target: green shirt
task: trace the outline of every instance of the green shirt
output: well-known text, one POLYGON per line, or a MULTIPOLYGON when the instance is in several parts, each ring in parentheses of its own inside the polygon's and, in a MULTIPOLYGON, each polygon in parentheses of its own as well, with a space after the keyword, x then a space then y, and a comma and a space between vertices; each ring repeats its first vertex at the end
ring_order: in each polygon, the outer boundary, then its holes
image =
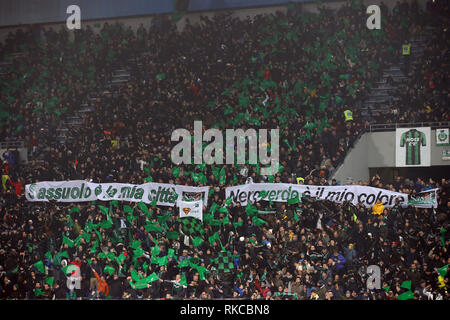
POLYGON ((420 146, 426 146, 426 139, 424 133, 415 129, 411 129, 403 134, 402 133, 400 143, 400 147, 405 147, 406 157, 406 165, 420 165, 421 161, 420 152, 420 146))

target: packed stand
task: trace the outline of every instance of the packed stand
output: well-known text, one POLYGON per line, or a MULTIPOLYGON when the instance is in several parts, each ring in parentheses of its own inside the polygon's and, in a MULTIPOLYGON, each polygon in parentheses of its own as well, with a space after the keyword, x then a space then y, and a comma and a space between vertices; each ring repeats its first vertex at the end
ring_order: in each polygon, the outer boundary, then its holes
MULTIPOLYGON (((4 56, 21 49, 26 58, 15 60, 2 89, 3 113, 2 140, 24 139, 35 160, 23 166, 13 151, 6 153, 2 172, 1 297, 7 299, 142 298, 222 298, 227 297, 261 299, 392 299, 408 290, 398 287, 405 281, 412 281, 411 290, 420 298, 446 298, 444 272, 442 288, 435 271, 448 264, 448 238, 444 230, 448 230, 448 181, 432 182, 443 191, 438 216, 431 211, 395 208, 375 217, 365 208, 306 200, 296 205, 257 204, 257 209, 276 212, 257 220, 251 206, 222 209, 225 203, 223 187, 243 183, 251 176, 255 182, 296 182, 295 177, 303 177, 308 184, 324 184, 366 124, 359 120, 355 104, 365 96, 401 43, 397 35, 403 30, 396 22, 400 12, 387 13, 382 20, 389 30, 367 31, 365 10, 355 1, 339 9, 339 17, 324 9, 318 14, 298 14, 294 5, 288 12, 240 20, 224 14, 202 19, 202 25, 188 25, 179 33, 173 23, 134 31, 119 24, 104 24, 99 35, 89 28, 76 31, 76 42, 68 40, 66 31, 43 30, 43 38, 28 32, 11 35, 2 50, 4 56), (142 183, 146 181, 213 186, 211 197, 212 223, 186 225, 177 218, 176 208, 140 206, 136 204, 100 203, 73 205, 28 203, 24 198, 23 186, 32 181, 91 179, 95 182, 142 183), (280 128, 282 166, 276 176, 259 176, 259 167, 248 165, 221 166, 190 165, 174 166, 169 159, 171 131, 178 128, 192 128, 194 120, 203 120, 204 128, 280 128), (96 93, 95 110, 83 119, 83 124, 65 144, 57 144, 55 137, 59 121, 76 109, 92 92, 96 93), (366 291, 364 275, 357 270, 372 263, 390 269, 382 290, 366 291), (132 79, 112 94, 102 93, 111 71, 131 60, 132 79), (65 277, 71 264, 81 268, 81 289, 68 290, 65 277), (353 120, 346 121, 343 111, 353 110, 353 120), (218 252, 227 252, 222 261, 217 260, 218 252), (184 245, 184 234, 190 237, 189 245, 184 245)), ((405 185, 385 186, 373 181, 379 187, 407 191, 405 185)))

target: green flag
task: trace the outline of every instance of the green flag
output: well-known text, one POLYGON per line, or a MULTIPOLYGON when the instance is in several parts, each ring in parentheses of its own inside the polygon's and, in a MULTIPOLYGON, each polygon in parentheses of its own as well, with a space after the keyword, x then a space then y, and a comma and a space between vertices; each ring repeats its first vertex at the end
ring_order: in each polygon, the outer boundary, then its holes
POLYGON ((449 264, 448 266, 448 264, 440 268, 437 268, 437 270, 440 276, 445 277, 448 271, 449 264))
POLYGON ((101 211, 103 213, 108 216, 109 208, 106 207, 101 205, 98 205, 98 207, 101 211))
POLYGON ((109 252, 106 256, 107 258, 111 260, 115 260, 116 258, 115 254, 111 251, 112 252, 109 252))
POLYGON ((132 214, 132 211, 131 214, 127 216, 127 221, 131 224, 134 222, 132 221, 138 218, 132 214))
POLYGON ((74 212, 80 213, 80 208, 75 206, 76 207, 70 208, 72 209, 68 212, 71 214, 74 212))
POLYGON ((46 284, 47 283, 51 288, 53 285, 54 281, 54 277, 50 277, 48 278, 47 278, 44 280, 46 284))
POLYGON ((138 203, 138 205, 139 209, 141 209, 147 216, 149 212, 148 208, 145 203, 141 201, 141 202, 138 203))
POLYGON ((253 223, 257 226, 261 226, 267 223, 267 221, 266 221, 262 219, 261 219, 255 215, 255 217, 254 215, 252 219, 253 223))
POLYGON ((180 169, 178 167, 174 167, 173 169, 172 167, 172 173, 175 178, 178 178, 179 176, 180 169))
POLYGON ((225 216, 222 220, 223 225, 229 224, 230 222, 229 218, 227 217, 229 216, 225 216))
POLYGON ((212 236, 208 237, 208 240, 211 246, 213 246, 213 245, 217 239, 218 240, 220 241, 220 238, 218 232, 215 232, 212 236))
POLYGON ((67 251, 64 251, 58 254, 60 258, 61 257, 65 257, 67 260, 69 257, 67 251))
POLYGON ((166 266, 168 262, 168 256, 163 256, 165 257, 160 257, 158 264, 160 266, 166 266))
POLYGON ((159 81, 164 80, 166 78, 166 74, 165 73, 161 73, 156 75, 156 79, 159 81))
POLYGON ((405 300, 414 299, 414 295, 411 291, 407 291, 407 292, 401 294, 396 298, 399 300, 405 300))
POLYGON ((215 212, 218 207, 218 204, 214 202, 211 206, 209 211, 213 216, 215 212))
POLYGON ((168 211, 167 213, 161 216, 157 217, 157 219, 161 226, 163 225, 167 225, 166 221, 172 216, 168 211))
POLYGON ((133 251, 134 257, 135 258, 137 258, 143 256, 144 252, 144 250, 140 248, 138 248, 133 251))
POLYGON ((124 253, 121 253, 116 259, 116 260, 119 265, 123 264, 124 260, 125 262, 126 257, 124 253))
POLYGON ((153 272, 152 274, 145 278, 140 281, 145 281, 146 283, 150 283, 155 281, 159 279, 159 278, 156 273, 153 272))
POLYGON ((203 241, 202 237, 196 236, 192 238, 193 243, 194 247, 197 247, 201 245, 203 241))
POLYGON ((178 265, 179 269, 180 268, 188 267, 190 265, 189 262, 189 258, 184 258, 178 265))
POLYGON ((299 197, 298 195, 294 198, 288 199, 288 204, 290 205, 299 203, 300 199, 299 201, 299 197))
POLYGON ((219 176, 220 176, 219 180, 219 184, 225 184, 226 180, 225 166, 224 165, 220 171, 219 176))
POLYGON ((234 265, 233 260, 234 262, 234 257, 232 253, 225 250, 220 251, 217 255, 212 261, 219 273, 226 273, 230 272, 234 269, 234 265))
POLYGON ((63 240, 62 243, 64 244, 68 244, 68 245, 71 249, 74 245, 74 241, 73 241, 67 237, 65 236, 63 236, 63 240))
POLYGON ((149 222, 145 227, 145 229, 149 232, 161 232, 162 230, 162 228, 155 223, 151 223, 149 222))
POLYGON ((220 207, 218 211, 220 213, 228 213, 228 211, 226 207, 220 207))
POLYGON ((45 268, 42 260, 37 262, 34 265, 38 270, 40 273, 44 273, 45 272, 45 268))
POLYGON ((141 245, 141 241, 135 240, 131 243, 130 247, 134 249, 136 249, 141 245))
POLYGON ((222 224, 220 220, 216 219, 211 219, 208 223, 212 226, 220 226, 222 224))
POLYGON ((142 281, 139 281, 133 284, 130 280, 130 284, 132 288, 137 289, 143 289, 147 288, 147 283, 142 281))
POLYGON ((103 229, 108 229, 112 227, 114 225, 109 221, 101 221, 103 222, 99 223, 99 226, 103 229))
POLYGON ((238 221, 240 222, 233 222, 233 224, 234 228, 238 227, 242 227, 243 225, 243 221, 238 221))
POLYGON ((160 248, 159 246, 155 246, 151 248, 152 255, 159 255, 160 253, 160 248))
POLYGON ((123 208, 124 213, 133 213, 133 209, 128 205, 124 205, 123 208))
POLYGON ((52 259, 52 255, 51 255, 50 251, 49 251, 45 253, 45 257, 49 259, 50 261, 52 259))
MULTIPOLYGON (((294 210, 293 214, 294 218, 294 219, 297 223, 300 219, 297 213, 297 210, 294 210)), ((301 212, 300 210, 299 212, 301 212)))
POLYGON ((96 239, 92 244, 90 251, 90 253, 93 253, 91 254, 95 253, 99 244, 99 243, 96 239))
POLYGON ((85 239, 87 243, 89 243, 91 239, 91 234, 85 231, 84 231, 82 235, 83 236, 81 237, 85 239))
POLYGON ((252 215, 256 214, 258 210, 257 209, 256 207, 250 204, 248 204, 245 211, 246 211, 247 215, 252 215))
POLYGON ((225 205, 228 206, 232 203, 232 199, 233 198, 229 197, 225 200, 225 205))
POLYGON ((180 284, 184 286, 187 286, 187 279, 185 275, 184 274, 181 278, 180 284))
POLYGON ((205 273, 208 273, 209 272, 206 268, 202 266, 199 266, 196 268, 200 276, 200 280, 206 280, 205 273))
POLYGON ((104 252, 100 252, 97 256, 98 259, 106 259, 107 257, 105 253, 104 252))
POLYGON ((37 296, 43 295, 44 293, 41 288, 36 288, 34 289, 33 290, 34 294, 37 296))
POLYGON ((108 273, 109 275, 113 275, 115 271, 115 268, 114 268, 110 266, 106 265, 104 269, 104 272, 108 273))
POLYGON ((131 277, 133 281, 137 281, 141 279, 143 277, 134 269, 132 269, 131 272, 131 277))
POLYGON ((406 281, 403 281, 400 287, 403 288, 408 289, 406 290, 411 290, 411 284, 412 284, 410 280, 406 281))
POLYGON ((176 231, 168 231, 166 235, 168 239, 178 239, 179 237, 179 233, 176 231))
POLYGON ((172 248, 168 249, 168 257, 172 257, 172 258, 176 259, 176 257, 174 249, 170 249, 172 248))

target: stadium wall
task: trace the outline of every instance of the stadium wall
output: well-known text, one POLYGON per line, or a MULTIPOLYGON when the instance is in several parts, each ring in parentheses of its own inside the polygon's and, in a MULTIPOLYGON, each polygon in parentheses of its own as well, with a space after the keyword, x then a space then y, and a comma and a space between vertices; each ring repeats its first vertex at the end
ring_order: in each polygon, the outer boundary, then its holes
MULTIPOLYGON (((65 21, 69 15, 66 12, 67 7, 72 4, 80 5, 82 26, 92 25, 105 22, 112 23, 118 21, 123 22, 126 26, 130 26, 135 30, 142 23, 147 27, 151 22, 152 16, 160 14, 172 15, 173 11, 173 0, 130 0, 126 1, 98 0, 94 1, 82 0, 1 0, 0 4, 0 41, 3 42, 9 32, 14 32, 25 25, 40 25, 46 28, 50 26, 54 27, 65 26, 65 21)), ((213 15, 224 10, 232 12, 233 16, 243 18, 254 15, 286 10, 286 5, 290 2, 301 3, 302 10, 308 12, 317 12, 316 2, 308 0, 296 0, 292 1, 280 0, 190 0, 188 12, 178 23, 178 28, 183 28, 187 17, 193 23, 198 22, 200 15, 213 15)), ((336 9, 343 5, 346 1, 332 0, 323 0, 322 2, 327 8, 336 9)), ((382 0, 363 0, 362 2, 367 6, 371 4, 380 4, 382 0)), ((395 5, 395 1, 385 0, 385 4, 391 9, 395 5)), ((420 7, 425 8, 426 0, 417 0, 420 7)))
MULTIPOLYGON (((360 180, 365 181, 369 179, 370 168, 396 168, 395 157, 395 131, 385 131, 383 132, 368 132, 362 135, 360 139, 356 141, 354 147, 347 155, 343 163, 335 172, 330 179, 335 179, 342 184, 345 183, 357 182, 360 180)), ((437 146, 435 136, 437 130, 431 129, 431 166, 450 166, 450 160, 442 160, 442 154, 444 150, 450 149, 450 146, 437 146)), ((427 167, 419 167, 423 169, 427 167)))

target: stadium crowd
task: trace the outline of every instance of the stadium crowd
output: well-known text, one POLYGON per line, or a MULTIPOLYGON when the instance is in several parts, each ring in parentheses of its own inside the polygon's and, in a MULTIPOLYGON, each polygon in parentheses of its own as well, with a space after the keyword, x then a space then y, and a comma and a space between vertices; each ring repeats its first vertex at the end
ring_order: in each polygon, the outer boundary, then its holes
MULTIPOLYGON (((191 233, 177 217, 177 208, 152 207, 148 210, 131 203, 131 213, 121 204, 112 205, 111 225, 107 224, 98 203, 65 205, 53 203, 41 204, 26 202, 23 185, 38 181, 85 180, 139 184, 148 181, 212 187, 211 201, 221 207, 225 204, 223 187, 245 183, 250 176, 254 181, 295 183, 302 176, 307 184, 324 185, 367 123, 359 119, 357 106, 399 51, 407 29, 418 29, 431 19, 414 19, 419 12, 403 5, 383 15, 383 29, 370 31, 358 26, 366 21, 365 9, 354 0, 338 10, 338 15, 322 7, 319 14, 298 13, 293 5, 286 14, 261 15, 241 20, 226 14, 202 18, 202 25, 189 24, 180 32, 170 20, 146 30, 141 26, 136 32, 119 24, 104 24, 99 33, 89 28, 76 31, 72 42, 66 30, 19 31, 10 35, 1 49, 4 58, 18 51, 24 53, 8 71, 2 87, 1 140, 24 140, 32 159, 24 166, 13 151, 5 152, 2 170, 0 261, 0 296, 4 299, 45 299, 104 298, 121 299, 160 298, 337 299, 396 299, 400 295, 412 291, 416 299, 448 299, 445 271, 439 279, 438 270, 448 264, 448 181, 411 181, 400 178, 389 186, 376 177, 366 184, 407 193, 416 193, 428 188, 440 187, 438 211, 396 207, 384 210, 378 215, 363 207, 304 199, 299 205, 257 203, 258 210, 276 212, 263 217, 268 222, 261 225, 255 222, 249 209, 238 206, 216 214, 217 224, 205 224, 191 233), (260 176, 258 166, 228 165, 224 172, 213 166, 173 165, 170 160, 171 132, 178 128, 192 129, 194 120, 202 120, 206 128, 281 128, 281 170, 274 176, 260 176), (59 123, 93 95, 95 110, 86 116, 81 127, 72 129, 69 139, 61 145, 56 138, 59 123), (383 276, 383 290, 367 290, 365 268, 370 264, 380 265, 383 276), (124 85, 104 92, 112 71, 125 66, 130 67, 131 79, 124 85), (65 276, 68 264, 80 266, 82 279, 80 289, 68 290, 65 276), (232 255, 226 273, 214 260, 223 248, 232 255), (155 230, 147 230, 148 220, 158 225, 155 230), (353 112, 351 120, 343 115, 348 108, 353 112), (140 280, 148 279, 144 287, 135 287, 140 280), (186 244, 181 232, 190 237, 186 244)), ((427 119, 449 116, 441 106, 446 97, 445 52, 446 33, 436 33, 424 55, 429 64, 414 68, 410 81, 419 106, 424 101, 434 101, 427 119), (423 80, 431 77, 434 86, 422 91, 423 80)), ((422 119, 423 111, 420 106, 408 113, 401 121, 422 119)))

